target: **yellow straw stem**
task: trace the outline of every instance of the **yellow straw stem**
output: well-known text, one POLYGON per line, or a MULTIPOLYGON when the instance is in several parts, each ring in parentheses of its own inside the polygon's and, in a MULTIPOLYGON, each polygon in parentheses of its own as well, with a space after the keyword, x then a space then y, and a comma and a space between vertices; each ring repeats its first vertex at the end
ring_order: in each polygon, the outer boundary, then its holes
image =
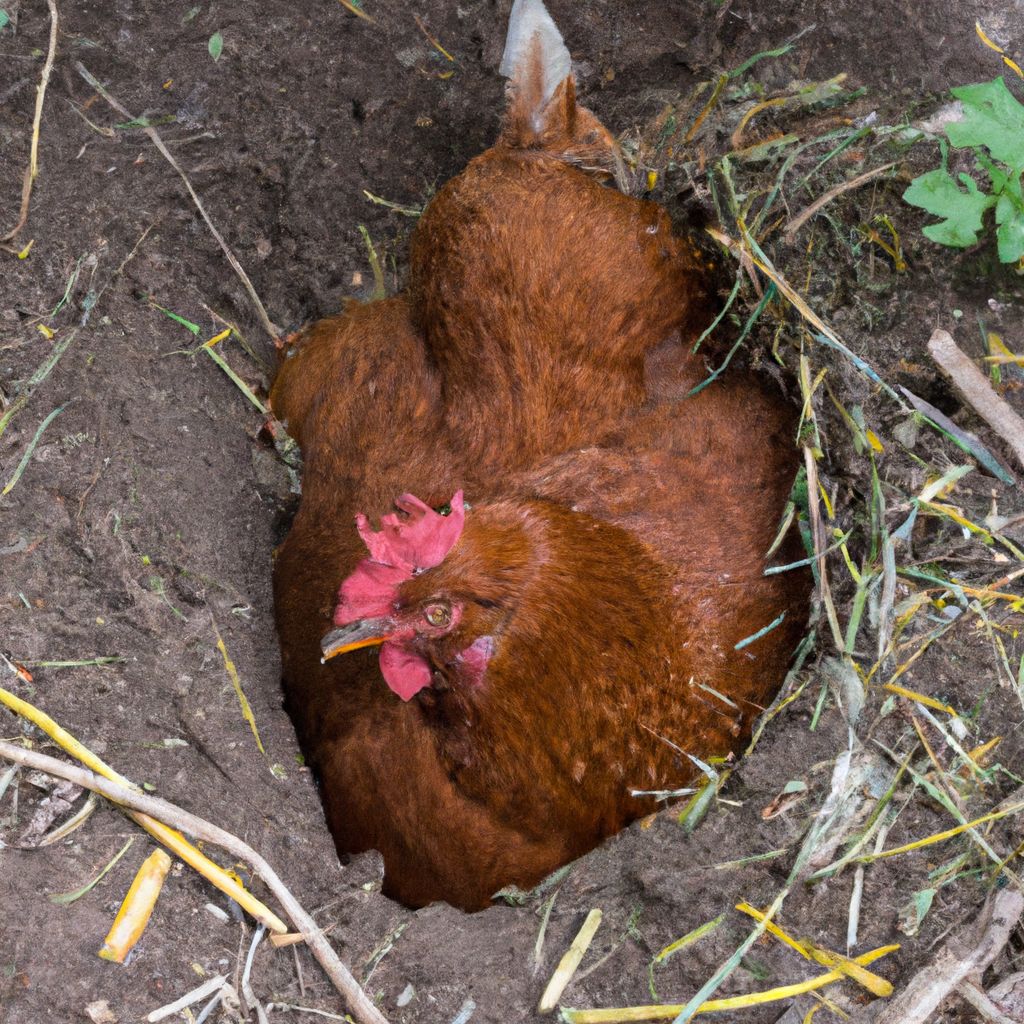
POLYGON ((101 958, 118 963, 123 963, 127 955, 144 932, 172 862, 170 857, 158 847, 146 859, 138 871, 132 883, 98 954, 101 958))
POLYGON ((555 1009, 563 992, 571 980, 591 943, 602 919, 602 910, 595 908, 589 912, 582 926, 555 970, 539 1002, 537 1012, 542 1015, 549 1013, 555 1009))
POLYGON ((794 939, 786 933, 774 922, 767 919, 767 915, 744 901, 736 905, 736 909, 760 922, 765 922, 766 930, 774 936, 807 959, 811 958, 808 946, 804 943, 794 939))
MULTIPOLYGON (((282 934, 288 931, 286 924, 218 865, 185 839, 182 834, 150 816, 126 809, 127 814, 150 834, 219 889, 236 901, 240 906, 271 931, 282 934)), ((138 787, 115 771, 41 710, 0 687, 0 702, 38 727, 65 750, 95 773, 129 788, 142 792, 138 787)))
POLYGON ((984 31, 979 21, 976 20, 975 25, 976 32, 979 38, 984 45, 999 54, 1003 54, 1004 50, 989 37, 984 31))
POLYGON ((946 713, 953 717, 958 717, 956 710, 951 706, 935 699, 888 681, 882 688, 888 691, 904 697, 926 706, 946 713))
POLYGON ((1018 802, 1000 811, 994 811, 968 822, 950 829, 904 845, 877 853, 868 854, 855 858, 856 862, 868 863, 876 860, 894 856, 931 845, 953 837, 987 822, 998 820, 1008 815, 1024 810, 1024 802, 1018 802))
POLYGON ((129 815, 151 835, 220 890, 237 902, 245 911, 275 934, 284 934, 289 930, 286 924, 274 913, 240 884, 233 876, 207 857, 180 833, 161 822, 140 812, 128 811, 129 815))
POLYGON ((250 704, 243 690, 240 676, 234 663, 230 656, 215 621, 213 623, 213 629, 217 641, 216 645, 222 656, 225 669, 230 679, 239 702, 243 718, 247 722, 254 737, 258 750, 266 757, 266 752, 260 736, 254 714, 250 704))
POLYGON ((110 767, 42 711, 0 686, 0 702, 38 727, 66 751, 95 773, 136 791, 142 791, 136 785, 110 767))
MULTIPOLYGON (((710 1000, 700 1005, 695 1012, 700 1013, 735 1010, 776 1001, 787 1000, 844 979, 847 975, 841 970, 836 969, 805 981, 760 992, 739 996, 710 1000)), ((607 1009, 562 1009, 561 1018, 568 1024, 619 1024, 623 1022, 638 1022, 672 1020, 682 1012, 685 1004, 663 1004, 607 1009)), ((899 949, 899 945, 889 945, 868 952, 857 957, 853 962, 861 966, 865 966, 899 949)))
POLYGON ((766 915, 743 901, 735 908, 757 920, 765 922, 766 930, 806 958, 824 966, 839 970, 878 997, 886 997, 892 994, 893 986, 889 981, 867 970, 854 960, 829 950, 791 938, 774 922, 766 920, 766 915))
POLYGON ((218 344, 225 339, 230 336, 232 332, 232 328, 228 328, 223 330, 204 342, 202 347, 209 349, 218 344))
POLYGON ((893 984, 886 979, 870 971, 852 959, 837 953, 813 947, 808 947, 812 957, 820 965, 834 968, 841 971, 848 977, 859 984, 877 997, 887 997, 893 994, 893 984))

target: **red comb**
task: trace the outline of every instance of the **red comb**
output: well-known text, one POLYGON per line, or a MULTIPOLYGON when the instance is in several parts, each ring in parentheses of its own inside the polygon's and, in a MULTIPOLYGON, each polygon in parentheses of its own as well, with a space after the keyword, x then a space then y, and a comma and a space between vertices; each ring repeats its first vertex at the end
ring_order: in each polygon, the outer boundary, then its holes
POLYGON ((365 515, 356 515, 356 526, 374 561, 389 566, 411 570, 432 568, 440 564, 459 538, 464 525, 463 491, 459 491, 451 498, 449 515, 443 516, 412 494, 404 494, 395 500, 395 505, 408 516, 403 520, 393 513, 381 517, 381 529, 373 532, 365 515))
POLYGON ((356 515, 356 526, 371 556, 363 560, 342 584, 334 617, 335 625, 344 625, 359 619, 391 612, 396 589, 401 582, 412 577, 413 572, 438 566, 458 540, 463 528, 465 518, 463 493, 460 489, 450 500, 450 515, 443 516, 410 493, 396 498, 395 505, 408 516, 402 520, 394 513, 381 517, 381 530, 373 531, 365 514, 356 515))

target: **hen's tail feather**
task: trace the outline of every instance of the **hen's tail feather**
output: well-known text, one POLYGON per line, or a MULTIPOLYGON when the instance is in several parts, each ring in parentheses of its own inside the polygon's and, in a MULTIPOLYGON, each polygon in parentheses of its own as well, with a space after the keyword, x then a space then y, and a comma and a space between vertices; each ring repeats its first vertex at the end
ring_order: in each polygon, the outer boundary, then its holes
POLYGON ((515 0, 510 16, 505 48, 499 68, 501 74, 510 79, 513 88, 522 91, 529 87, 534 105, 534 129, 539 132, 543 126, 539 118, 560 84, 572 74, 570 56, 561 34, 541 0, 515 0))
POLYGON ((499 71, 509 79, 509 100, 501 141, 510 148, 539 150, 601 177, 613 176, 621 191, 628 191, 629 182, 619 146, 613 137, 594 115, 576 102, 576 83, 572 72, 570 55, 562 36, 541 0, 514 0, 505 48, 499 71))

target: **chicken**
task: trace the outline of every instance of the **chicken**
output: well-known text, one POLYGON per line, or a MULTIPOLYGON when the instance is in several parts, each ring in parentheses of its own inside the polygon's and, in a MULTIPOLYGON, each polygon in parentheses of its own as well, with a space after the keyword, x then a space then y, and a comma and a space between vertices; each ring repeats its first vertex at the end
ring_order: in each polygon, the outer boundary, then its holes
MULTIPOLYGON (((275 563, 275 601, 286 701, 308 761, 318 773, 327 820, 341 855, 377 848, 385 859, 384 892, 413 907, 441 899, 474 911, 505 885, 528 887, 700 778, 695 762, 736 752, 780 684, 806 618, 806 570, 762 575, 794 475, 795 415, 764 383, 734 373, 689 396, 706 371, 691 349, 697 326, 707 319, 706 270, 693 246, 674 236, 665 211, 606 186, 622 174, 618 146, 593 115, 577 104, 567 49, 540 0, 515 0, 502 69, 510 78, 509 104, 499 141, 436 194, 414 231, 406 292, 315 323, 292 338, 272 389, 271 406, 303 449, 302 503, 275 563)), ((801 559, 800 542, 790 536, 775 556, 782 563, 801 559)))

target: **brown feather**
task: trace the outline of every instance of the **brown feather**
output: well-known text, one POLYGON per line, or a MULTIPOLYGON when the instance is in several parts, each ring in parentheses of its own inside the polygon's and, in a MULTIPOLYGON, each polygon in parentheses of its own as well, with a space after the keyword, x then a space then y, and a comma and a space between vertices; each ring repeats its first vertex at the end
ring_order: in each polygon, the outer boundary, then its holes
MULTIPOLYGON (((435 196, 413 234, 409 289, 397 298, 359 305, 298 333, 273 385, 272 407, 301 445, 305 462, 302 505, 275 564, 275 597, 287 702, 308 759, 319 773, 329 825, 340 851, 382 850, 386 892, 413 906, 441 899, 476 910, 505 884, 528 886, 656 806, 630 792, 687 786, 699 775, 686 753, 703 759, 739 750, 757 714, 778 688, 805 622, 809 579, 805 570, 764 577, 765 558, 795 474, 793 411, 755 380, 733 372, 690 399, 685 396, 705 371, 689 345, 710 311, 702 262, 690 244, 673 235, 664 210, 606 188, 590 173, 614 169, 617 151, 607 131, 577 103, 571 77, 555 91, 536 130, 528 77, 512 102, 502 137, 435 196), (459 604, 462 618, 448 635, 414 641, 433 670, 433 683, 405 704, 382 681, 375 651, 360 650, 320 664, 320 638, 330 628, 339 585, 367 554, 352 523, 357 511, 379 518, 404 491, 440 506, 460 487, 471 506, 461 538, 440 565, 412 577, 397 590, 396 616, 439 596, 459 604), (493 637, 493 653, 480 683, 468 684, 459 656, 477 637, 493 637), (783 624, 747 646, 735 646, 784 614, 783 624)), ((778 555, 780 562, 801 557, 793 536, 778 555)))

